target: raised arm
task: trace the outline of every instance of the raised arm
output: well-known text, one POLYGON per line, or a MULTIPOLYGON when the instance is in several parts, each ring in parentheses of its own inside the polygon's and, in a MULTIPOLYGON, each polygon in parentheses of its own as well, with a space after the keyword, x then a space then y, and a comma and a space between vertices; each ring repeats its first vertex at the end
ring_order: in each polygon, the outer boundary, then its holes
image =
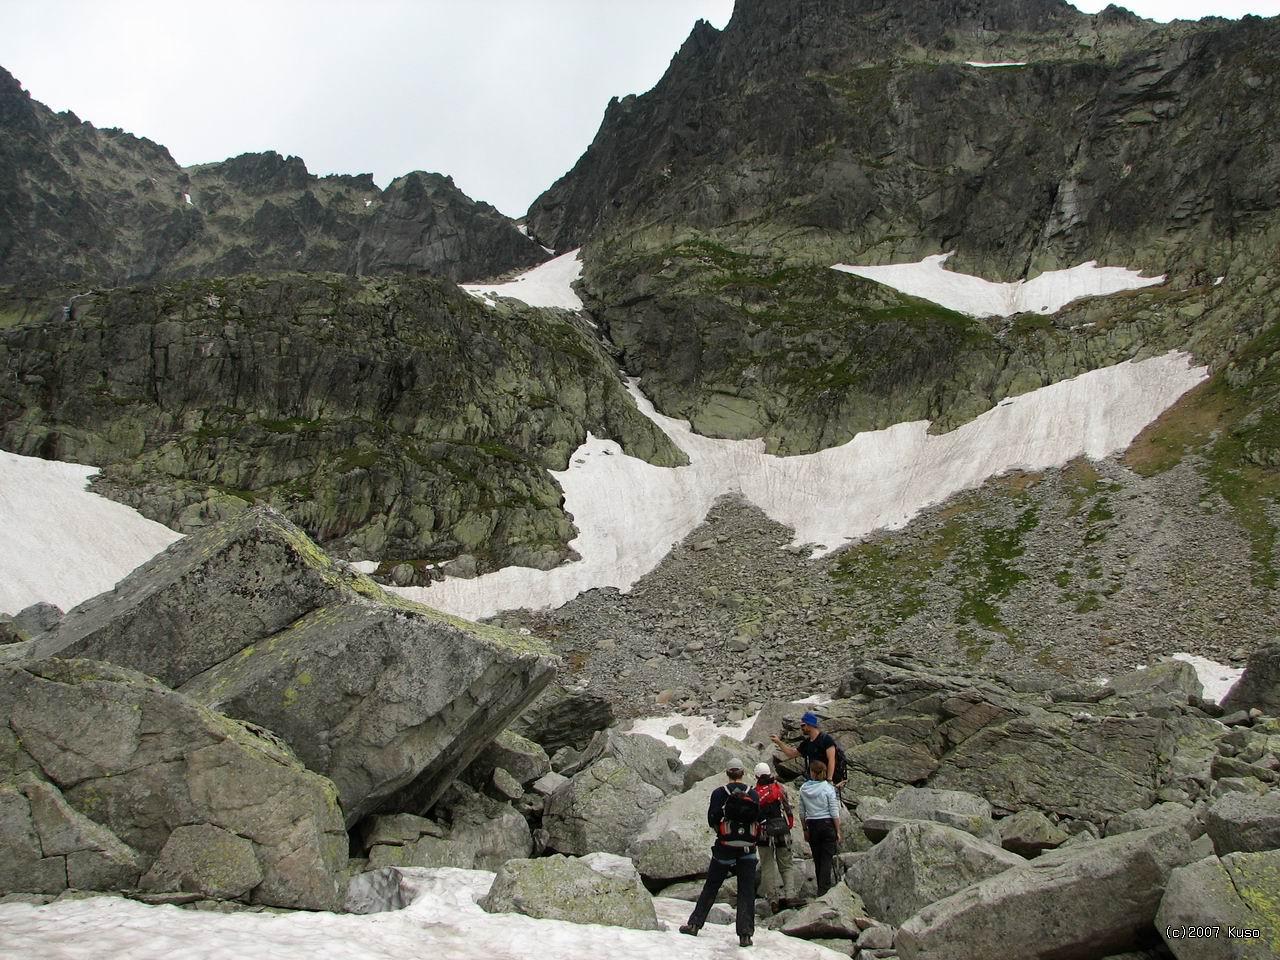
POLYGON ((799 750, 794 747, 787 744, 783 743, 779 736, 775 734, 770 737, 775 746, 781 751, 783 755, 789 759, 794 758, 800 755, 799 750))

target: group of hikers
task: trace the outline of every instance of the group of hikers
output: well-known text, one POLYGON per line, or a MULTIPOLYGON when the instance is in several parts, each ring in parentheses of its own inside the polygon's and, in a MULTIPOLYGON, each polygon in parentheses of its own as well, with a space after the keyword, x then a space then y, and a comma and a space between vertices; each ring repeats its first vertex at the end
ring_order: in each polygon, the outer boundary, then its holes
MULTIPOLYGON (((682 934, 698 936, 725 880, 732 874, 737 878, 736 930, 741 947, 751 947, 755 924, 755 898, 758 874, 760 891, 773 912, 796 903, 790 894, 797 889, 791 834, 795 824, 795 812, 768 762, 754 766, 755 787, 747 786, 743 761, 735 756, 727 765, 728 782, 712 791, 706 818, 716 835, 706 880, 688 922, 679 928, 682 934)), ((804 838, 813 853, 819 897, 833 885, 832 868, 836 851, 842 840, 839 789, 844 779, 843 755, 831 735, 821 731, 818 715, 806 711, 801 720, 802 738, 793 746, 775 735, 770 738, 787 759, 803 758, 802 773, 805 778, 799 789, 800 817, 804 838)))

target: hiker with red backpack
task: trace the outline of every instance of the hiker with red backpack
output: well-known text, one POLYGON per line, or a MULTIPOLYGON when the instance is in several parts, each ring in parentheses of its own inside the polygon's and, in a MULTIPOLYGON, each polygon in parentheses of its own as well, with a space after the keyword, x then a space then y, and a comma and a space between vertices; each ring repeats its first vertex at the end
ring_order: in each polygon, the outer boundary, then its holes
POLYGON ((759 795, 744 783, 745 769, 741 759, 732 758, 727 767, 728 783, 712 791, 707 814, 708 823, 716 834, 705 883, 688 922, 679 928, 681 933, 696 936, 705 923, 720 888, 730 874, 737 877, 736 929, 741 947, 751 947, 755 923, 755 891, 758 862, 757 848, 762 833, 759 795))
POLYGON ((771 912, 777 913, 780 907, 791 904, 791 891, 795 889, 793 852, 791 848, 791 832, 795 823, 794 813, 783 787, 774 776, 768 762, 761 762, 755 767, 756 791, 760 805, 762 833, 758 849, 760 864, 760 893, 768 900, 771 912))

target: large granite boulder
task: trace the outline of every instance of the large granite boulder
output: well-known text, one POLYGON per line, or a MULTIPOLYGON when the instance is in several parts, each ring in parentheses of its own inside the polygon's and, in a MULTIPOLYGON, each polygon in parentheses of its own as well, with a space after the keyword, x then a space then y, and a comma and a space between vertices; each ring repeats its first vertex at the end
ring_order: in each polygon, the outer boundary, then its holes
POLYGON ((806 939, 829 938, 856 939, 863 928, 871 923, 868 914, 875 915, 873 911, 869 911, 860 897, 845 886, 837 884, 825 894, 786 916, 781 929, 785 935, 806 939))
POLYGON ((1047 850, 1060 846, 1070 838, 1068 833, 1039 811, 1023 810, 999 821, 1000 844, 1003 848, 1026 858, 1032 858, 1047 850))
POLYGON ((999 830, 992 818, 991 806, 985 799, 965 792, 926 788, 904 787, 895 795, 887 806, 862 820, 862 830, 872 841, 879 841, 899 824, 910 821, 931 821, 955 828, 992 843, 999 843, 999 830))
POLYGON ((543 826, 547 833, 547 848, 564 854, 581 855, 597 852, 623 854, 664 797, 663 791, 647 782, 634 770, 612 757, 605 757, 579 772, 547 799, 544 810, 543 826))
POLYGON ((749 746, 742 741, 721 735, 709 746, 685 769, 683 779, 683 789, 687 790, 708 777, 723 776, 731 759, 739 759, 745 764, 749 783, 751 782, 750 775, 756 763, 764 757, 762 752, 749 746))
POLYGON ((1170 876, 1155 922, 1169 949, 1179 960, 1271 960, 1280 954, 1280 850, 1229 854, 1221 858, 1211 857, 1175 869, 1170 876), (1188 931, 1216 926, 1217 934, 1212 936, 1188 935, 1188 931))
POLYGON ((1191 860, 1190 842, 1182 827, 1167 827, 1129 833, 1060 849, 970 886, 921 910, 901 926, 894 944, 903 960, 971 960, 976 957, 1015 957, 1069 960, 1102 957, 1138 946, 1152 925, 1170 873, 1191 860))
POLYGON ((552 683, 509 724, 512 731, 540 745, 549 755, 566 746, 580 750, 584 749, 598 731, 605 730, 615 722, 612 706, 606 698, 579 689, 552 683))
POLYGON ((1222 700, 1222 708, 1229 712, 1256 708, 1271 716, 1280 716, 1280 642, 1257 648, 1249 657, 1241 677, 1222 700))
POLYGON ((643 781, 669 795, 681 790, 683 765, 676 749, 651 736, 640 734, 625 733, 612 728, 595 734, 580 758, 569 770, 575 772, 606 758, 614 760, 634 771, 643 781))
POLYGON ((510 730, 505 730, 483 749, 467 768, 463 778, 474 787, 482 787, 491 780, 496 770, 505 770, 523 787, 530 785, 551 771, 550 759, 542 747, 510 730))
POLYGON ((558 855, 536 859, 511 860, 499 869, 488 894, 478 902, 481 907, 491 913, 516 912, 532 917, 643 930, 660 930, 652 898, 645 889, 637 873, 624 858, 612 857, 606 862, 597 854, 593 860, 581 860, 558 855))
POLYGON ((706 873, 714 836, 707 823, 707 813, 711 792, 728 781, 725 775, 721 773, 706 778, 686 791, 669 797, 660 803, 625 851, 635 863, 642 876, 651 881, 672 881, 706 873))
POLYGON ((261 508, 177 543, 121 581, 115 589, 71 610, 58 631, 37 645, 41 653, 93 657, 157 674, 159 679, 221 713, 267 727, 287 742, 308 767, 336 783, 349 826, 375 809, 420 810, 428 808, 456 776, 553 676, 554 664, 546 648, 527 638, 466 622, 387 594, 371 580, 329 560, 298 528, 270 509, 261 508))
POLYGON ((846 885, 861 897, 871 915, 880 920, 899 925, 928 905, 940 901, 966 887, 1027 863, 1024 858, 955 828, 927 821, 906 822, 894 829, 868 852, 848 860, 844 880, 846 885))
MULTIPOLYGON (((72 881, 86 889, 122 889, 143 873, 152 889, 175 889, 281 907, 333 910, 339 903, 338 875, 346 867, 348 840, 332 782, 305 769, 288 748, 266 733, 222 716, 136 672, 100 662, 49 659, 0 668, 0 713, 9 721, 0 731, 0 779, 29 776, 17 790, 31 802, 31 823, 42 840, 53 822, 59 822, 53 857, 65 857, 71 875, 88 875, 72 881), (85 823, 86 817, 105 830, 95 830, 85 823), (30 776, 47 784, 33 787, 30 776)), ((23 843, 23 820, 11 790, 4 795, 6 846, 23 843)))
POLYGON ((1253 852, 1280 849, 1280 790, 1272 790, 1262 795, 1230 793, 1215 801, 1205 813, 1205 825, 1216 853, 1220 857, 1236 852, 1253 852))

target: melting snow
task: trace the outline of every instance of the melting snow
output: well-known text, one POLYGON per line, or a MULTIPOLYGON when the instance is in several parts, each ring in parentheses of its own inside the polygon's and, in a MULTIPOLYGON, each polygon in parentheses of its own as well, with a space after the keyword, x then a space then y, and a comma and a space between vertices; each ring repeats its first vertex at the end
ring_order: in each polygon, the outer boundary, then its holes
MULTIPOLYGON (((687 918, 693 904, 665 898, 654 899, 663 930, 653 931, 535 919, 516 914, 488 914, 475 904, 491 886, 494 873, 443 868, 410 871, 413 902, 403 910, 363 916, 300 912, 284 914, 219 914, 150 906, 115 897, 65 901, 40 907, 18 904, 0 905, 0 957, 39 957, 43 960, 97 960, 102 957, 128 957, 132 960, 238 960, 253 956, 284 960, 312 960, 322 957, 350 960, 395 960, 431 956, 460 960, 595 960, 602 956, 624 956, 641 960, 670 960, 671 956, 700 960, 739 955, 733 927, 708 924, 695 940, 676 931, 687 918)), ((759 927, 750 954, 757 960, 837 960, 842 954, 759 927)))
POLYGON ((109 589, 132 570, 181 537, 177 533, 123 505, 87 491, 86 481, 99 471, 95 467, 30 458, 0 451, 0 612, 15 613, 37 601, 51 602, 64 610, 109 589))
POLYGON ((476 620, 508 609, 558 607, 586 589, 610 586, 625 590, 658 565, 672 547, 700 524, 717 497, 740 494, 777 521, 795 530, 795 545, 816 544, 818 557, 878 529, 900 529, 922 509, 1012 469, 1041 470, 1060 466, 1081 455, 1097 460, 1127 447, 1141 430, 1208 373, 1185 354, 1170 354, 1096 370, 1009 400, 948 434, 929 436, 925 420, 859 434, 844 445, 804 456, 778 457, 766 453, 762 440, 719 440, 696 435, 687 422, 660 415, 632 380, 630 388, 640 410, 657 424, 690 459, 688 467, 661 468, 624 454, 617 443, 588 435, 564 471, 551 473, 565 492, 565 508, 579 530, 571 545, 583 559, 546 571, 512 566, 474 579, 447 579, 425 587, 402 588, 399 592, 434 607, 476 620))
POLYGON ((365 198, 364 203, 365 208, 367 208, 371 206, 373 202, 371 199, 366 199, 365 198))
POLYGON ((1184 653, 1174 653, 1171 658, 1189 663, 1195 670, 1204 690, 1204 699, 1219 703, 1240 678, 1244 668, 1234 668, 1200 656, 1184 653))
POLYGON ((753 725, 758 714, 753 714, 737 724, 718 725, 710 718, 703 716, 687 716, 679 714, 668 715, 634 720, 628 732, 648 735, 678 749, 682 762, 689 763, 701 756, 720 736, 725 736, 742 741, 753 725), (682 740, 668 735, 666 731, 675 724, 681 724, 688 730, 689 736, 682 740))
POLYGON ((463 284, 461 288, 491 304, 494 297, 510 297, 535 307, 555 307, 578 311, 583 310, 583 304, 570 285, 581 276, 582 264, 579 258, 579 249, 575 249, 542 264, 506 283, 492 285, 478 284, 463 284))
POLYGON ((928 256, 918 263, 875 266, 834 265, 834 269, 884 284, 909 295, 924 298, 947 308, 976 317, 997 316, 1006 317, 1025 312, 1052 314, 1075 299, 1120 292, 1163 283, 1166 277, 1144 278, 1137 271, 1116 267, 1098 267, 1093 260, 1065 270, 1047 271, 1031 280, 1000 283, 944 269, 943 265, 952 253, 928 256))
POLYGON ((1027 65, 1027 62, 979 62, 967 61, 966 65, 971 67, 982 68, 1018 67, 1027 65))
POLYGON ((1221 285, 1224 281, 1226 279, 1225 276, 1219 276, 1213 281, 1213 285, 1216 286, 1221 285))
POLYGON ((189 193, 184 193, 183 196, 185 202, 190 205, 193 205, 193 202, 189 193))

